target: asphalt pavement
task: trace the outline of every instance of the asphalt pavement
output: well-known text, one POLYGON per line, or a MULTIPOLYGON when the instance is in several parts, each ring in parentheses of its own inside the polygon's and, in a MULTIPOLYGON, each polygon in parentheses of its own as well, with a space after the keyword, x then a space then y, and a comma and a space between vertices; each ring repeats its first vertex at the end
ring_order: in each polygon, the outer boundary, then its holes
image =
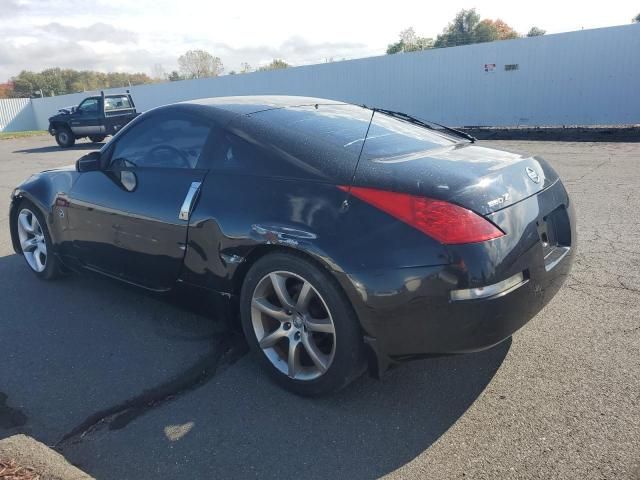
POLYGON ((81 141, 72 149, 60 150, 49 135, 0 141, 0 438, 23 432, 55 448, 70 461, 99 479, 196 478, 377 478, 546 478, 587 479, 640 478, 640 143, 618 143, 497 141, 480 143, 541 155, 552 163, 564 180, 578 212, 579 250, 571 277, 555 299, 512 339, 488 351, 469 355, 417 361, 392 369, 381 382, 365 376, 333 397, 312 400, 295 397, 272 384, 256 366, 237 330, 211 308, 203 296, 180 291, 162 298, 93 274, 73 275, 56 282, 40 282, 11 248, 7 214, 10 190, 33 172, 69 164, 96 146, 81 141))

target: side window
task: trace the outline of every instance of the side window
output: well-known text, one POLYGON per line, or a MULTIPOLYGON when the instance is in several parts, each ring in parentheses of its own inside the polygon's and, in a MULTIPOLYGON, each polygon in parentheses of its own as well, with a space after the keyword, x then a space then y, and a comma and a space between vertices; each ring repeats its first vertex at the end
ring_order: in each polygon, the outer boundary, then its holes
POLYGON ((132 109, 128 96, 119 96, 117 97, 105 97, 105 111, 119 110, 126 109, 132 109))
POLYGON ((78 110, 85 114, 88 113, 97 113, 98 111, 98 99, 93 98, 89 98, 82 102, 78 108, 78 110))
POLYGON ((348 182, 351 178, 371 120, 372 111, 358 106, 338 104, 320 104, 313 106, 290 107, 259 112, 234 120, 227 128, 228 133, 221 144, 225 147, 224 151, 212 157, 212 169, 257 175, 302 179, 329 179, 333 181, 348 182))
POLYGON ((210 126, 203 121, 186 116, 171 114, 163 114, 146 119, 129 129, 116 143, 111 156, 111 167, 124 167, 181 168, 196 168, 203 150, 211 131, 210 126))

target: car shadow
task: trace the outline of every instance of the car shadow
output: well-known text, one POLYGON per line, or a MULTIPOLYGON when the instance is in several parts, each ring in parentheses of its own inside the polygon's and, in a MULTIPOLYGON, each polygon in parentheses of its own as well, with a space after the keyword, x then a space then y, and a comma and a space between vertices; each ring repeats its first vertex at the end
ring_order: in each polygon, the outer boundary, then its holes
POLYGON ((99 150, 104 144, 104 142, 98 143, 88 142, 86 143, 77 143, 70 147, 64 149, 55 144, 46 146, 22 149, 14 151, 13 153, 24 153, 28 154, 47 153, 65 151, 76 151, 95 150, 99 150))
POLYGON ((9 375, 0 382, 6 422, 0 421, 0 437, 16 431, 24 432, 55 446, 71 461, 97 478, 145 478, 149 472, 162 471, 165 478, 228 478, 243 477, 290 478, 304 472, 305 478, 372 478, 394 471, 425 451, 462 417, 494 377, 510 348, 510 340, 485 352, 417 361, 394 368, 380 382, 365 376, 335 395, 318 399, 299 398, 272 384, 235 338, 237 332, 198 294, 179 292, 161 298, 94 275, 74 275, 56 282, 42 282, 29 272, 20 256, 0 257, 0 303, 3 307, 0 325, 0 363, 9 375), (11 419, 21 424, 6 428, 11 419))
POLYGON ((228 350, 227 341, 235 334, 228 329, 228 323, 202 314, 204 307, 185 309, 185 298, 160 297, 109 279, 90 274, 76 274, 50 282, 39 280, 29 269, 20 255, 0 257, 0 390, 6 397, 0 408, 0 437, 18 432, 30 433, 49 444, 54 444, 75 427, 97 412, 122 404, 144 392, 166 384, 166 388, 146 396, 145 400, 152 403, 177 394, 206 379, 197 369, 208 371, 215 367, 221 352, 228 350), (10 422, 9 418, 22 420, 10 422))

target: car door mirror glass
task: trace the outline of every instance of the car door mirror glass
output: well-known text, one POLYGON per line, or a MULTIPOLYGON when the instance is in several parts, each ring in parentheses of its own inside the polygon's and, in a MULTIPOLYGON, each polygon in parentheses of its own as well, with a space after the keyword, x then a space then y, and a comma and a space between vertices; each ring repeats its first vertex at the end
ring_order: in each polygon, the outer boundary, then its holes
POLYGON ((85 155, 76 161, 76 171, 81 172, 95 171, 100 170, 101 166, 101 153, 98 151, 94 151, 85 155))

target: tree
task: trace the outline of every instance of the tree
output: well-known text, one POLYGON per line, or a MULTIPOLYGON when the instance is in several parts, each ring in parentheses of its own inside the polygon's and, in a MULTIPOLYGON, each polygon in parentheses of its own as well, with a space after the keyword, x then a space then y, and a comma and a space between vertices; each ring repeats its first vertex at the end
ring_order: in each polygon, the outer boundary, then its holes
POLYGON ((403 52, 407 52, 418 51, 428 49, 433 47, 433 39, 431 38, 417 36, 413 28, 411 27, 400 32, 399 41, 393 44, 389 44, 386 53, 389 54, 393 54, 403 52))
POLYGON ((8 82, 0 84, 0 98, 11 98, 15 97, 13 82, 8 82))
POLYGON ((155 80, 161 80, 165 79, 166 75, 166 73, 162 65, 158 63, 157 63, 152 66, 151 71, 151 77, 155 80))
POLYGON ((174 70, 167 76, 167 79, 170 81, 179 81, 184 79, 180 74, 178 71, 174 70))
POLYGON ((510 26, 500 19, 493 20, 489 19, 484 19, 475 26, 474 33, 474 43, 488 42, 498 40, 514 39, 519 37, 519 34, 510 26))
POLYGON ((480 16, 475 9, 463 10, 459 12, 451 23, 444 29, 443 33, 437 36, 434 47, 446 47, 499 40, 504 40, 518 38, 521 37, 514 29, 501 19, 494 20, 490 19, 481 20, 480 16))
POLYGON ((178 62, 181 72, 186 78, 193 79, 211 77, 219 76, 223 71, 223 65, 221 59, 203 50, 190 50, 178 58, 178 62))
POLYGON ((12 78, 11 80, 14 86, 14 91, 18 97, 30 97, 34 96, 36 92, 40 89, 37 74, 33 72, 29 71, 21 71, 17 76, 12 78))
POLYGON ((152 83, 152 79, 144 73, 134 73, 114 72, 106 73, 94 71, 79 71, 71 69, 50 68, 39 72, 23 71, 12 79, 15 95, 21 97, 43 96, 48 96, 87 91, 93 91, 105 88, 122 87, 148 83, 152 83))
POLYGON ((542 36, 546 34, 546 31, 542 29, 535 26, 529 30, 529 31, 526 36, 529 37, 542 36))
POLYGON ((468 10, 464 9, 459 12, 451 23, 444 29, 443 33, 437 36, 434 47, 447 47, 475 43, 475 30, 480 21, 480 16, 474 8, 468 10))
POLYGON ((640 23, 640 13, 634 17, 632 21, 634 23, 640 23))
POLYGON ((267 65, 263 66, 258 69, 258 71, 266 71, 289 68, 288 67, 290 66, 284 60, 280 59, 274 59, 272 62, 267 65))

